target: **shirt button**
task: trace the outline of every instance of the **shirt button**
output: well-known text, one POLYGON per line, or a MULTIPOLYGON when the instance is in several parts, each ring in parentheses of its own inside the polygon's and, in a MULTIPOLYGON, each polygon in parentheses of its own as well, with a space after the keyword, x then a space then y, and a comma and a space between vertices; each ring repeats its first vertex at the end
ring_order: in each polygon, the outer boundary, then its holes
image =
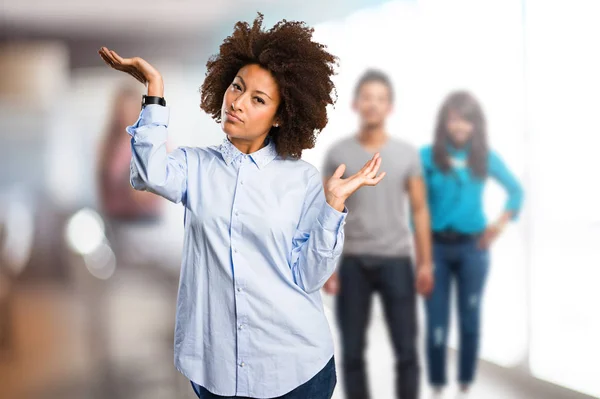
POLYGON ((238 328, 240 329, 238 330, 242 330, 244 326, 243 324, 240 324, 238 328))
POLYGON ((242 185, 244 185, 244 182, 242 181, 239 183, 242 185))
POLYGON ((238 252, 237 249, 234 249, 234 253, 237 253, 238 252))
POLYGON ((246 366, 245 365, 244 361, 243 363, 242 361, 239 366, 242 367, 246 366))
POLYGON ((238 292, 241 292, 242 290, 239 286, 237 289, 238 292))
POLYGON ((239 216, 239 212, 237 211, 235 211, 235 216, 239 216))

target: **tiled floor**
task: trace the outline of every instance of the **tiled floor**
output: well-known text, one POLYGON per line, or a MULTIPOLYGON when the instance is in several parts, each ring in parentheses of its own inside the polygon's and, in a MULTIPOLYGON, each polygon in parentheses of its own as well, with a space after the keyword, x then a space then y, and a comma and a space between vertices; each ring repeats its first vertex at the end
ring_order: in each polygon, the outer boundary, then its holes
MULTIPOLYGON (((185 377, 175 371, 172 358, 172 334, 175 308, 176 280, 166 282, 159 274, 132 272, 119 272, 106 283, 89 280, 70 289, 44 284, 21 287, 14 301, 14 341, 11 349, 0 354, 0 397, 4 399, 150 399, 195 398, 185 377)), ((566 391, 525 380, 517 381, 494 367, 482 365, 479 381, 472 394, 472 398, 484 399, 581 398, 566 391)), ((393 399, 392 355, 387 334, 376 309, 373 326, 370 331, 368 357, 373 399, 393 399)), ((343 398, 341 384, 337 388, 334 399, 343 398)), ((424 390, 423 398, 429 397, 424 390)))

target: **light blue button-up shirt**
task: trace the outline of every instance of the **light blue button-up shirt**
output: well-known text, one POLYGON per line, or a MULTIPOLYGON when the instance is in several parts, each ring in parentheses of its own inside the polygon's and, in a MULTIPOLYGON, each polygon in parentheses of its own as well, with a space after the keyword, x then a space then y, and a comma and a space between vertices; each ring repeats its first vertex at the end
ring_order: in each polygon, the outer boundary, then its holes
POLYGON ((131 184, 135 189, 153 192, 185 207, 185 237, 179 287, 175 333, 175 365, 186 377, 217 395, 262 398, 281 396, 309 380, 323 368, 333 355, 333 344, 319 290, 333 272, 343 246, 346 211, 338 212, 326 203, 320 174, 315 167, 301 160, 285 159, 278 156, 273 141, 253 154, 243 154, 226 138, 222 145, 205 148, 179 148, 168 155, 166 149, 169 108, 158 105, 147 105, 141 113, 138 122, 126 129, 132 138, 131 184))

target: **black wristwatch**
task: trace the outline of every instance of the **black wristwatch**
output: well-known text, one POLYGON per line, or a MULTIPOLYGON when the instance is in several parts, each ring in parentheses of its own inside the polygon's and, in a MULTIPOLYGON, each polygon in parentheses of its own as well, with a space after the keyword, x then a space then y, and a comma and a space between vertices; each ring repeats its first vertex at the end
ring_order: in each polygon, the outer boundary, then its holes
POLYGON ((146 105, 153 104, 157 104, 162 106, 166 106, 166 101, 164 97, 152 96, 143 95, 142 98, 142 103, 141 108, 143 109, 146 105))

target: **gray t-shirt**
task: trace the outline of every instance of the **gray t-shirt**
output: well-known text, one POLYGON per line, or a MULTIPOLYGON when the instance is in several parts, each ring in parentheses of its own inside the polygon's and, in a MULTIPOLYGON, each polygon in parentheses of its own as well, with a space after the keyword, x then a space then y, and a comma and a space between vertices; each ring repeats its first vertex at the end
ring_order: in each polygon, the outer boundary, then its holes
MULTIPOLYGON (((422 172, 419 154, 416 148, 403 141, 390 137, 383 147, 379 150, 382 160, 380 171, 388 173, 376 187, 363 187, 353 194, 346 202, 349 212, 345 229, 344 253, 349 255, 410 256, 412 249, 412 235, 409 225, 409 210, 407 198, 407 183, 409 178, 421 176, 422 172)), ((355 136, 340 140, 329 150, 324 163, 323 174, 325 178, 330 177, 341 163, 346 164, 346 170, 343 177, 346 178, 358 172, 372 156, 359 142, 355 136)))

